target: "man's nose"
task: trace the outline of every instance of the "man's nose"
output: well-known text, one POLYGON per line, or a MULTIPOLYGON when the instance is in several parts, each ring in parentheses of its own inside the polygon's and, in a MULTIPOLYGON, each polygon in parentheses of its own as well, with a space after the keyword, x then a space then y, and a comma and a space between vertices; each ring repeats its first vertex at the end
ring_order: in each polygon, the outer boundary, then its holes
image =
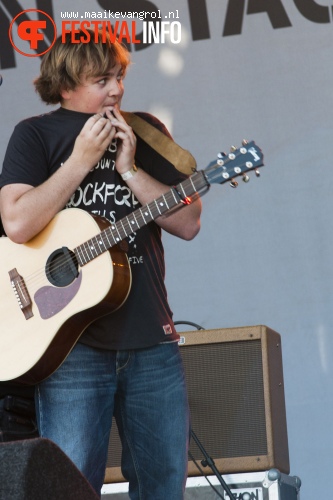
POLYGON ((117 95, 122 93, 122 87, 121 82, 117 80, 114 80, 110 82, 109 95, 117 95))

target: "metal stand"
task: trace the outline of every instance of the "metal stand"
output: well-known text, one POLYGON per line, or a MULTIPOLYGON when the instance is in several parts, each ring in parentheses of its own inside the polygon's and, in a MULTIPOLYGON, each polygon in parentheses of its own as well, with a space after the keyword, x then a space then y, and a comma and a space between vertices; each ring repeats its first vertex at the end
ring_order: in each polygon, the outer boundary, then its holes
MULTIPOLYGON (((214 461, 207 453, 205 449, 193 430, 191 428, 191 436, 194 440, 205 458, 201 462, 202 466, 205 467, 209 466, 218 479, 223 488, 230 498, 232 500, 235 498, 228 486, 223 479, 220 473, 216 467, 214 461)), ((173 325, 189 325, 194 327, 198 330, 205 330, 202 326, 192 322, 179 320, 181 321, 175 321, 173 325)))
POLYGON ((216 467, 214 461, 207 453, 205 449, 193 430, 192 428, 191 431, 191 436, 194 440, 205 458, 201 462, 202 466, 205 467, 209 466, 218 479, 226 493, 230 496, 230 500, 234 500, 234 496, 228 486, 225 482, 220 473, 216 467))

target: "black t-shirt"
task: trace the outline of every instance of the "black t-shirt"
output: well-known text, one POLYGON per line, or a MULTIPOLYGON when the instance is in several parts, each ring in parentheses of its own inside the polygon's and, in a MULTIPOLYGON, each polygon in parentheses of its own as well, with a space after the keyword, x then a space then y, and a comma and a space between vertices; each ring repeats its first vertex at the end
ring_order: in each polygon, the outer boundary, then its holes
MULTIPOLYGON (((123 306, 115 312, 98 319, 88 326, 79 341, 99 348, 110 349, 131 349, 147 347, 161 342, 177 340, 178 336, 174 327, 164 282, 165 273, 164 254, 159 225, 152 222, 127 237, 129 246, 128 255, 132 272, 132 283, 129 295, 123 306)), ((9 142, 0 179, 0 187, 13 183, 24 183, 36 187, 48 179, 68 158, 72 152, 75 140, 90 115, 60 108, 53 112, 24 120, 17 125, 9 142)), ((109 147, 97 165, 92 169, 64 208, 76 207, 107 218, 111 223, 118 221, 141 206, 115 168, 117 144, 115 140, 109 147)), ((183 180, 185 176, 141 139, 137 136, 136 164, 162 183, 172 186, 183 180)), ((144 119, 168 134, 163 124, 150 114, 138 113, 144 119)))

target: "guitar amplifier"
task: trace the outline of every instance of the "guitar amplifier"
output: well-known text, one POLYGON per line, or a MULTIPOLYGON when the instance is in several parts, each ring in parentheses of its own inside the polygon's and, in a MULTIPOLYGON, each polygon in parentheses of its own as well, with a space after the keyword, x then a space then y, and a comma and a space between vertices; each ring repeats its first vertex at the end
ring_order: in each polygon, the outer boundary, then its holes
MULTIPOLYGON (((276 469, 270 469, 269 471, 224 475, 223 480, 228 486, 234 496, 234 500, 300 500, 301 479, 296 476, 292 476, 281 473, 276 469)), ((230 500, 229 496, 226 492, 216 476, 209 476, 206 478, 203 477, 197 478, 192 477, 187 479, 185 498, 189 500, 195 499, 214 500, 221 498, 225 500, 230 500)), ((110 498, 110 494, 119 500, 129 500, 128 491, 128 483, 106 484, 102 490, 102 500, 110 498)))
MULTIPOLYGON (((282 362, 281 336, 265 325, 243 327, 181 332, 180 349, 184 364, 189 396, 192 429, 221 474, 263 471, 275 468, 285 474, 289 474, 289 459, 282 362)), ((121 446, 115 423, 111 432, 105 483, 119 482, 124 481, 120 468, 121 446)), ((188 466, 189 476, 199 476, 203 475, 197 466, 204 457, 192 438, 188 466)), ((205 468, 204 474, 212 472, 205 468)))

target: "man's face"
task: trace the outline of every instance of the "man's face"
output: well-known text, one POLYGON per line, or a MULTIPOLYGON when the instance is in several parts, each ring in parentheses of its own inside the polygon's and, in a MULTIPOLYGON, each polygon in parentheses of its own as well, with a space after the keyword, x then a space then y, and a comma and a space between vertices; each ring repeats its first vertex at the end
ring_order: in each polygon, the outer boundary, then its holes
POLYGON ((120 109, 122 96, 124 92, 123 77, 123 70, 120 64, 116 64, 114 67, 109 69, 106 74, 95 77, 88 76, 84 72, 81 79, 81 84, 73 90, 66 90, 62 92, 62 106, 67 109, 75 111, 94 114, 99 113, 104 114, 107 108, 112 110, 115 105, 120 109))

